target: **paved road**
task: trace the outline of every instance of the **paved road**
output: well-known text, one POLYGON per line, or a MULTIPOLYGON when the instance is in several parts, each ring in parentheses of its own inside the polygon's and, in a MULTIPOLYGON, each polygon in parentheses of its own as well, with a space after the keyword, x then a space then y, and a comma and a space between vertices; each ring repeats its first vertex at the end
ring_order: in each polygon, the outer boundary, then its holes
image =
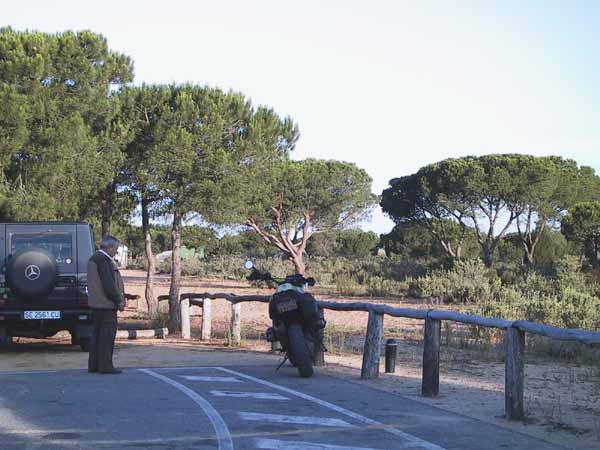
POLYGON ((0 450, 143 449, 163 450, 241 449, 338 450, 403 449, 420 450, 515 449, 526 448, 530 450, 561 448, 539 440, 469 418, 454 414, 398 396, 319 374, 311 379, 300 379, 293 368, 283 368, 277 373, 272 366, 211 367, 128 369, 120 376, 92 374, 79 370, 0 373, 0 450))

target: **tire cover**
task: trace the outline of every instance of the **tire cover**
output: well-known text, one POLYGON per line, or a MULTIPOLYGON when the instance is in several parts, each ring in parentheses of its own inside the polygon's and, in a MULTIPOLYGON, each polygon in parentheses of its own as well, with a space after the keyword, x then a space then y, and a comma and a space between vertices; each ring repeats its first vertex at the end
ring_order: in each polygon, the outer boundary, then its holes
POLYGON ((54 288, 57 275, 57 267, 53 257, 45 250, 40 248, 30 247, 32 248, 23 249, 14 254, 8 262, 6 269, 6 279, 11 290, 16 296, 25 300, 41 300, 47 298, 54 288))

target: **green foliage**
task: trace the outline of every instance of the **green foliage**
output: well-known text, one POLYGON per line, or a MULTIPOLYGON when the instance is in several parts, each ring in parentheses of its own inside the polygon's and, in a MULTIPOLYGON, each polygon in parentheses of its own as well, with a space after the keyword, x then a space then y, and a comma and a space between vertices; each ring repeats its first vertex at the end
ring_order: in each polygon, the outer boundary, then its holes
POLYGON ((224 256, 231 255, 244 255, 253 258, 265 258, 274 254, 277 250, 265 242, 252 230, 246 230, 242 232, 234 235, 226 235, 220 238, 217 243, 211 254, 224 256))
POLYGON ((247 213, 248 206, 256 203, 256 195, 261 193, 263 183, 258 185, 260 171, 266 164, 285 157, 294 146, 298 136, 297 126, 289 119, 280 119, 272 110, 262 107, 255 109, 243 95, 232 92, 226 93, 218 89, 191 85, 172 85, 168 86, 145 86, 129 89, 124 93, 137 129, 136 136, 129 148, 131 170, 136 173, 138 189, 149 194, 153 203, 154 215, 199 213, 203 219, 215 223, 242 223, 247 213))
POLYGON ((339 295, 346 296, 357 296, 364 295, 366 291, 366 287, 357 281, 357 280, 353 275, 346 273, 340 273, 335 278, 335 287, 336 291, 339 295))
POLYGON ((598 254, 600 250, 600 202, 595 201, 593 202, 584 202, 578 203, 571 208, 562 223, 562 230, 568 240, 575 241, 583 245, 586 255, 594 265, 598 265, 598 254))
POLYGON ((384 278, 380 276, 371 276, 366 281, 366 294, 373 297, 400 297, 407 293, 409 289, 409 283, 405 281, 401 282, 384 278))
POLYGON ((421 168, 416 174, 390 180, 390 187, 383 192, 381 204, 383 210, 398 224, 409 222, 419 222, 437 239, 449 256, 458 257, 468 228, 472 227, 479 241, 486 266, 491 266, 497 247, 511 225, 516 222, 519 237, 525 249, 526 262, 532 263, 535 248, 547 222, 558 218, 561 213, 574 203, 585 187, 593 193, 600 194, 600 181, 590 168, 578 168, 576 162, 556 157, 537 157, 526 155, 507 154, 449 159, 421 168))
POLYGON ((585 276, 581 269, 581 262, 576 256, 568 255, 557 262, 555 269, 555 290, 560 293, 570 288, 585 292, 591 293, 585 276))
POLYGON ((113 177, 115 164, 120 158, 119 146, 127 137, 126 128, 119 127, 115 120, 119 107, 115 96, 110 94, 132 78, 132 66, 129 58, 109 50, 106 41, 102 36, 89 32, 51 34, 36 32, 19 32, 4 27, 0 32, 0 137, 0 168, 10 193, 5 199, 4 219, 21 220, 75 220, 88 216, 89 200, 96 195, 99 186, 105 186, 113 177))
POLYGON ((348 230, 341 230, 325 233, 319 233, 312 236, 307 246, 307 254, 311 256, 322 257, 329 257, 340 256, 358 258, 367 257, 372 254, 379 240, 378 236, 373 232, 367 232, 357 229, 350 229, 348 230))
POLYGON ((309 237, 317 232, 323 232, 346 228, 356 224, 368 216, 377 199, 371 192, 371 177, 363 170, 351 163, 332 160, 307 159, 301 161, 283 160, 269 167, 268 171, 262 174, 269 195, 252 203, 247 224, 262 236, 264 240, 284 253, 294 264, 296 272, 303 273, 305 269, 304 256, 309 237))
POLYGON ((214 231, 210 228, 197 225, 182 226, 182 245, 190 249, 195 249, 198 253, 203 248, 205 254, 210 254, 215 252, 218 247, 218 239, 214 231))
MULTIPOLYGON (((593 292, 593 286, 586 282, 585 275, 581 272, 579 263, 574 257, 566 257, 557 264, 555 277, 548 278, 534 271, 525 273, 521 278, 510 285, 501 285, 493 282, 485 291, 489 294, 479 300, 460 306, 465 312, 490 317, 498 317, 510 320, 527 320, 539 322, 559 327, 573 328, 600 329, 600 300, 593 292)), ((451 286, 448 290, 459 290, 464 282, 457 281, 454 276, 441 273, 437 275, 444 280, 437 285, 451 286), (454 285, 449 281, 454 280, 454 285)))
POLYGON ((344 256, 357 258, 366 257, 373 253, 373 250, 378 241, 378 237, 376 233, 372 232, 367 232, 357 229, 352 229, 350 230, 343 230, 336 233, 335 240, 335 254, 339 256, 344 256))
POLYGON ((270 217, 264 215, 272 206, 282 205, 282 222, 292 229, 301 229, 304 221, 304 213, 309 212, 313 232, 348 227, 364 219, 374 204, 376 198, 371 192, 372 179, 364 170, 351 163, 333 160, 306 159, 301 161, 285 160, 272 166, 269 190, 270 194, 262 203, 257 203, 252 213, 258 220, 262 219, 263 223, 270 224, 270 217))
POLYGON ((495 272, 485 267, 483 263, 479 260, 467 260, 465 261, 457 261, 452 269, 448 270, 437 270, 417 280, 417 286, 422 296, 439 298, 443 299, 447 302, 472 303, 489 300, 500 287, 501 283, 495 272))
POLYGON ((566 238, 562 233, 546 228, 542 234, 536 248, 536 263, 549 266, 556 264, 557 262, 568 254, 568 244, 566 238))
MULTIPOLYGON (((395 225, 391 232, 380 236, 378 247, 385 249, 387 256, 398 255, 402 257, 419 258, 433 258, 441 261, 447 259, 448 253, 438 239, 424 227, 422 222, 406 221, 395 225)), ((471 229, 466 229, 465 234, 462 238, 461 250, 460 255, 465 258, 476 257, 480 250, 475 233, 471 229)), ((447 220, 443 227, 447 233, 452 229, 458 238, 458 229, 456 223, 447 220)))

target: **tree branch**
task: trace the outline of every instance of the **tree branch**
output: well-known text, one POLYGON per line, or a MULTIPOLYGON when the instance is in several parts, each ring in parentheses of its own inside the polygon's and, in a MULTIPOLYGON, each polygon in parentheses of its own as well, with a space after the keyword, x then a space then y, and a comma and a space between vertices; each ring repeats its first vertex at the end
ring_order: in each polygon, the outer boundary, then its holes
POLYGON ((256 222, 254 218, 248 218, 246 224, 250 227, 264 240, 268 243, 275 246, 284 252, 288 254, 288 249, 278 240, 276 236, 262 231, 256 222))

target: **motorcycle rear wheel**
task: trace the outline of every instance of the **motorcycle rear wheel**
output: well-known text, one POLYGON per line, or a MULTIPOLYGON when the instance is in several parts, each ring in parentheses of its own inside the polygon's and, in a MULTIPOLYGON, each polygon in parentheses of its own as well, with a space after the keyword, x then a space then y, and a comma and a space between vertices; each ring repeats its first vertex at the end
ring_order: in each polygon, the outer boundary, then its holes
POLYGON ((307 379, 313 375, 313 366, 308 347, 300 324, 295 323, 288 326, 289 349, 290 355, 298 369, 300 376, 307 379))

